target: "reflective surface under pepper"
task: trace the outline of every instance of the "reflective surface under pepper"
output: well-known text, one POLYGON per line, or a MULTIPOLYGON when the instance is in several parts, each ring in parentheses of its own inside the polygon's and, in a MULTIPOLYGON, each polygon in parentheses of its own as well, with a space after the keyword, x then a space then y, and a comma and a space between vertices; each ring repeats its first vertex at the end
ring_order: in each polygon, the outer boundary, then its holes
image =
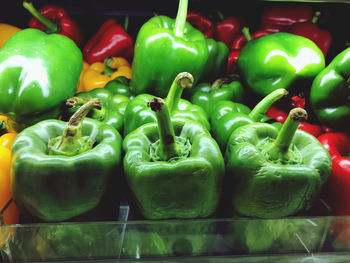
MULTIPOLYGON (((107 124, 91 119, 83 119, 92 106, 97 106, 97 100, 91 100, 79 109, 72 117, 68 123, 58 120, 45 120, 25 129, 17 137, 12 147, 12 183, 11 187, 14 199, 23 215, 28 214, 44 221, 63 221, 90 211, 100 205, 100 201, 106 196, 112 197, 106 200, 108 209, 113 209, 118 206, 118 179, 121 173, 121 154, 122 138, 116 130, 107 124), (107 193, 107 189, 112 190, 111 194, 107 193)), ((102 217, 101 213, 96 217, 102 217)))
POLYGON ((57 34, 47 34, 37 29, 23 29, 11 37, 0 50, 0 113, 8 116, 8 124, 10 129, 19 132, 24 128, 45 119, 58 117, 60 112, 60 108, 62 104, 67 98, 72 97, 75 93, 82 66, 82 53, 72 40, 64 36, 57 34))
POLYGON ((294 92, 304 91, 308 90, 313 80, 320 71, 324 69, 325 65, 324 57, 322 52, 313 41, 303 37, 288 33, 281 32, 263 36, 259 38, 253 39, 246 44, 242 49, 237 61, 237 66, 243 81, 248 89, 258 96, 265 96, 274 90, 281 88, 287 89, 289 91, 294 92))
POLYGON ((350 108, 349 104, 350 88, 349 84, 350 76, 350 48, 347 48, 335 57, 328 66, 317 75, 312 84, 310 94, 310 104, 315 114, 321 123, 329 127, 339 131, 350 131, 350 108))
POLYGON ((206 128, 194 121, 182 119, 170 120, 169 113, 163 100, 159 98, 153 98, 149 104, 152 109, 156 111, 158 123, 145 124, 125 137, 123 144, 125 155, 123 162, 126 179, 130 189, 132 204, 141 216, 147 219, 186 218, 208 217, 216 211, 218 205, 221 188, 221 181, 224 174, 224 161, 217 144, 206 128))
POLYGON ((301 121, 305 121, 307 116, 306 111, 300 108, 290 110, 289 117, 280 129, 270 124, 262 123, 256 123, 248 124, 237 129, 233 132, 229 139, 225 155, 227 179, 230 183, 228 189, 228 199, 234 211, 240 215, 264 218, 277 218, 295 214, 296 212, 309 209, 320 192, 324 184, 328 180, 331 170, 331 159, 329 153, 315 137, 296 128, 301 121))

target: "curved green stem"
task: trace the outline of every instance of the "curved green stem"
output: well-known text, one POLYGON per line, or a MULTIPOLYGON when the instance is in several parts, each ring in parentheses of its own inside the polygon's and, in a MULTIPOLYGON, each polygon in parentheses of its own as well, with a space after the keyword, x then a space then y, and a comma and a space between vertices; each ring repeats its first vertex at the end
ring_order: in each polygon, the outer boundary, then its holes
POLYGON ((33 16, 43 24, 45 28, 47 33, 56 33, 60 31, 59 25, 51 20, 47 18, 38 11, 33 5, 31 1, 24 1, 23 3, 23 7, 29 11, 33 16))
POLYGON ((221 86, 225 83, 229 83, 230 81, 231 80, 227 77, 222 77, 224 78, 219 78, 215 80, 211 86, 210 90, 215 90, 221 88, 221 86))
POLYGON ((184 31, 187 15, 188 4, 188 0, 180 0, 177 14, 174 27, 174 32, 177 37, 183 37, 184 33, 184 31))
POLYGON ((247 42, 251 41, 252 39, 250 32, 248 27, 243 27, 242 32, 247 42))
POLYGON ((191 88, 193 84, 194 80, 193 76, 189 73, 187 72, 183 72, 178 74, 172 83, 167 96, 165 100, 169 112, 171 112, 176 109, 177 106, 181 98, 182 93, 184 88, 191 88))
POLYGON ((157 150, 157 154, 163 161, 167 161, 171 158, 176 157, 180 155, 181 151, 180 147, 176 144, 175 140, 175 136, 174 129, 172 123, 170 119, 169 111, 165 102, 161 98, 155 97, 147 104, 156 114, 158 124, 159 140, 159 144, 157 150))
POLYGON ((307 120, 307 113, 304 109, 300 108, 293 108, 289 113, 288 117, 280 130, 277 137, 272 145, 267 152, 270 160, 284 160, 288 159, 287 155, 289 147, 293 139, 295 133, 300 123, 307 120))
POLYGON ((106 57, 104 60, 104 71, 103 73, 109 77, 115 72, 111 67, 112 66, 114 62, 112 57, 106 57))
POLYGON ((99 99, 90 99, 76 111, 70 119, 63 132, 62 136, 50 139, 49 144, 49 154, 58 155, 62 155, 73 156, 83 152, 92 148, 94 142, 88 137, 82 137, 82 124, 83 120, 87 114, 92 108, 101 106, 99 99))
POLYGON ((249 118, 255 122, 260 122, 261 120, 265 115, 268 110, 275 102, 288 94, 288 91, 285 89, 277 89, 269 94, 259 102, 249 114, 249 118))
POLYGON ((321 12, 320 11, 316 11, 314 16, 313 17, 311 21, 311 23, 316 24, 317 24, 318 21, 321 15, 321 12))

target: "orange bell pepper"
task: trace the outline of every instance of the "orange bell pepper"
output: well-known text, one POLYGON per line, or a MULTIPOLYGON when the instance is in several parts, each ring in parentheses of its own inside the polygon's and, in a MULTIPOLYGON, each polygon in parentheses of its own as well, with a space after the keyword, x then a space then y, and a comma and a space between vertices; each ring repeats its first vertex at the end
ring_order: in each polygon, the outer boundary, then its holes
MULTIPOLYGON (((11 149, 12 144, 17 134, 15 133, 6 133, 0 137, 0 224, 17 224, 19 221, 19 211, 14 201, 12 201, 11 186, 11 149)), ((4 231, 0 231, 0 248, 4 246, 6 238, 10 238, 14 233, 16 229, 12 227, 10 228, 4 227, 4 231), (6 233, 6 237, 4 237, 4 233, 6 233)))
POLYGON ((0 33, 1 31, 0 38, 0 49, 3 45, 12 35, 21 30, 19 27, 18 29, 18 27, 3 23, 0 23, 0 33))
POLYGON ((89 91, 95 88, 102 88, 111 80, 119 76, 123 76, 129 79, 131 78, 131 66, 129 62, 125 58, 121 57, 107 57, 104 61, 104 63, 100 62, 96 62, 90 65, 88 69, 87 68, 83 74, 82 79, 83 84, 82 91, 89 91))

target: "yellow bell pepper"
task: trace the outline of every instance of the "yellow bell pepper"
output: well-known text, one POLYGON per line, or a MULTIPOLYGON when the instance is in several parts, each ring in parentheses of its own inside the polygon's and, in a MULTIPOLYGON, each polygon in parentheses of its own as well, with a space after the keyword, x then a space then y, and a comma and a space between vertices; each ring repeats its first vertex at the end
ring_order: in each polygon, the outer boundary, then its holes
MULTIPOLYGON (((2 223, 7 224, 17 224, 19 221, 19 211, 14 201, 12 201, 11 186, 11 147, 14 140, 17 134, 15 133, 6 133, 0 137, 0 200, 0 226, 2 223)), ((10 238, 15 232, 15 228, 11 227, 12 228, 5 227, 0 233, 0 248, 4 246, 6 238, 10 238), (4 237, 4 233, 6 233, 6 237, 4 237)))
POLYGON ((3 23, 0 23, 0 49, 3 45, 12 35, 21 30, 19 27, 18 29, 18 27, 3 23))
POLYGON ((85 72, 89 67, 89 64, 85 61, 83 61, 83 65, 81 73, 79 79, 77 86, 77 91, 76 91, 77 93, 85 91, 83 81, 84 76, 85 72))
POLYGON ((89 91, 95 88, 102 88, 111 80, 119 76, 123 76, 130 79, 131 77, 131 66, 129 62, 125 58, 119 57, 107 57, 104 62, 105 63, 100 62, 96 62, 90 65, 84 72, 82 78, 82 82, 83 87, 78 90, 85 91, 89 91))

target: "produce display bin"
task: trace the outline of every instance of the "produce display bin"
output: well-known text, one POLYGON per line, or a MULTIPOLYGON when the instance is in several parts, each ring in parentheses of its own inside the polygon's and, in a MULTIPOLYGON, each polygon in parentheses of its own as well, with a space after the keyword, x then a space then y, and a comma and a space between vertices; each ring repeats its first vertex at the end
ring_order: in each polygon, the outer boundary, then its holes
MULTIPOLYGON (((325 262, 329 263, 348 262, 350 257, 350 216, 334 216, 328 204, 320 197, 309 211, 285 218, 271 219, 216 217, 202 219, 170 220, 140 220, 134 215, 129 206, 125 192, 123 192, 120 206, 114 218, 85 221, 74 220, 57 223, 31 221, 21 217, 19 224, 11 225, 4 224, 2 216, 14 201, 9 201, 4 207, 0 207, 0 262, 202 262, 214 262, 218 263, 233 262, 306 262, 325 262), (1 236, 3 236, 3 244, 1 247, 1 236)), ((128 32, 135 40, 140 26, 154 15, 163 14, 172 17, 176 16, 178 1, 121 1, 103 0, 97 1, 37 0, 32 2, 38 7, 48 4, 56 4, 65 7, 82 27, 85 39, 89 39, 106 19, 112 17, 122 22, 128 16, 128 32)), ((191 0, 188 9, 206 12, 216 9, 228 15, 241 15, 247 19, 252 31, 258 28, 261 13, 266 8, 279 5, 310 5, 326 14, 327 22, 324 27, 332 33, 333 42, 326 58, 326 64, 337 54, 350 45, 350 35, 347 28, 350 11, 350 1, 315 1, 311 0, 301 1, 223 1, 191 0)), ((9 1, 0 10, 0 22, 15 25, 21 28, 26 28, 31 17, 23 8, 21 1, 9 1)))

